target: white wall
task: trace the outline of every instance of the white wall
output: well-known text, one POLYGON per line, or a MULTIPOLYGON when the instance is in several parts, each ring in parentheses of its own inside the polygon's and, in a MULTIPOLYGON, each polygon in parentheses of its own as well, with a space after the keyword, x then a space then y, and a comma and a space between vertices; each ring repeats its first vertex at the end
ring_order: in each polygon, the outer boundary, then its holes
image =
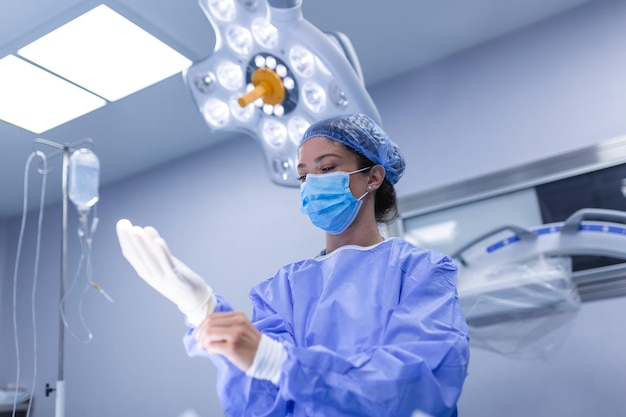
POLYGON ((601 0, 592 2, 563 15, 426 67, 370 89, 381 114, 385 128, 391 136, 401 144, 410 162, 406 174, 411 179, 399 182, 398 191, 404 195, 503 169, 575 149, 625 133, 626 85, 626 55, 622 52, 626 35, 626 1, 601 0))
MULTIPOLYGON (((112 304, 92 290, 84 299, 84 317, 95 338, 87 345, 66 334, 67 416, 177 416, 189 408, 204 416, 220 416, 214 385, 214 372, 210 361, 186 358, 181 341, 185 328, 177 309, 139 279, 121 255, 113 229, 118 218, 127 217, 139 224, 157 226, 173 251, 243 311, 249 312, 247 290, 285 263, 315 254, 323 247, 323 237, 298 210, 298 190, 276 187, 268 181, 260 148, 249 137, 229 141, 127 181, 101 189, 100 221, 93 248, 94 278, 116 301, 112 304)), ((388 132, 406 153, 409 168, 397 191, 403 196, 591 144, 626 132, 626 55, 623 47, 626 36, 626 1, 596 1, 568 14, 371 88, 388 132)), ((575 417, 623 415, 620 387, 626 386, 626 339, 616 320, 626 312, 626 298, 585 304, 560 355, 543 362, 520 362, 477 350, 472 351, 470 374, 459 406, 462 417, 508 416, 512 417, 569 415, 575 417)), ((47 209, 37 307, 38 331, 38 365, 35 417, 54 415, 54 397, 43 397, 43 386, 56 380, 60 207, 47 209)), ((29 312, 30 272, 26 267, 20 286, 20 322, 24 383, 32 383, 32 343, 29 312)), ((0 384, 12 381, 15 353, 6 341, 12 335, 6 331, 11 319, 6 313, 10 298, 5 273, 0 322, 2 361, 11 365, 0 367, 0 384)), ((78 259, 75 217, 71 209, 69 260, 70 280, 78 259)), ((79 331, 76 294, 68 299, 68 315, 72 330, 79 331)), ((7 221, 8 242, 16 241, 19 219, 7 221)), ((31 236, 25 244, 27 256, 34 256, 34 240, 31 236)), ((5 260, 14 258, 14 245, 7 245, 5 260)), ((114 162, 101 161, 103 169, 114 169, 114 162)), ((32 234, 34 218, 29 223, 32 234)))

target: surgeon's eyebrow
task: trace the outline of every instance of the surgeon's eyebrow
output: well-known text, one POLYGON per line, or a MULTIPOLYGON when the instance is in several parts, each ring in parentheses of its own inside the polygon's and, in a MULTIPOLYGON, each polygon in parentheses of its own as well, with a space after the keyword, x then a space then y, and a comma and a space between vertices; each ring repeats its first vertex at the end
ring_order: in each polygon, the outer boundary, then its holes
MULTIPOLYGON (((315 158, 314 163, 315 161, 315 165, 319 165, 325 158, 330 157, 334 157, 341 158, 342 156, 338 154, 331 153, 327 153, 315 158)), ((297 168, 305 168, 306 166, 307 165, 303 163, 299 163, 297 166, 297 168)))

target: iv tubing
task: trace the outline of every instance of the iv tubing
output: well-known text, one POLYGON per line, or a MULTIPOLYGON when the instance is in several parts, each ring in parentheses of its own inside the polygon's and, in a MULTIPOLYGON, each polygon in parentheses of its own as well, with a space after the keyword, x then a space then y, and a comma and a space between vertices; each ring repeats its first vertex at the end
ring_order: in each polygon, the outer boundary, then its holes
POLYGON ((22 246, 27 214, 28 188, 28 171, 33 158, 40 157, 43 162, 43 171, 42 188, 40 198, 40 205, 38 221, 38 228, 35 259, 34 266, 34 275, 32 292, 31 297, 31 308, 33 331, 33 353, 34 359, 32 388, 29 397, 27 416, 30 416, 34 388, 36 384, 37 372, 37 347, 35 305, 35 300, 40 252, 41 236, 41 230, 44 210, 46 179, 47 181, 47 160, 45 154, 39 151, 35 151, 29 155, 26 163, 24 177, 24 191, 23 210, 18 241, 14 271, 13 282, 13 316, 14 336, 17 362, 16 393, 13 404, 12 417, 16 416, 17 400, 19 387, 21 368, 19 349, 19 340, 17 330, 17 280, 22 246))
MULTIPOLYGON (((112 302, 110 298, 96 283, 91 280, 91 273, 90 246, 91 236, 87 227, 87 213, 85 217, 81 217, 80 222, 79 234, 81 249, 81 253, 76 272, 72 281, 66 289, 63 299, 61 301, 59 308, 61 318, 65 327, 74 338, 82 343, 88 343, 93 339, 93 335, 85 322, 82 311, 83 309, 83 299, 86 291, 90 289, 96 289, 108 299, 112 302), (87 338, 83 339, 76 333, 71 328, 65 315, 65 306, 67 298, 77 285, 81 270, 85 263, 86 273, 88 277, 89 285, 87 285, 80 296, 79 307, 79 314, 81 323, 87 334, 87 338)), ((92 225, 95 230, 95 220, 92 225)))

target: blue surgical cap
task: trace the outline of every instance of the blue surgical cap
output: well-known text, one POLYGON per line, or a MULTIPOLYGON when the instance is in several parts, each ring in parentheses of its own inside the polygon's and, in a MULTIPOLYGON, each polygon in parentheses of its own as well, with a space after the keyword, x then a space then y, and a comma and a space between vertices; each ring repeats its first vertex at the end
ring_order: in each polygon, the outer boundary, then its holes
POLYGON ((362 114, 354 114, 335 117, 320 121, 313 124, 306 130, 299 146, 312 137, 322 136, 341 143, 354 150, 376 164, 382 165, 386 171, 386 177, 392 184, 396 184, 403 175, 405 168, 405 160, 398 147, 381 128, 369 116, 362 114))

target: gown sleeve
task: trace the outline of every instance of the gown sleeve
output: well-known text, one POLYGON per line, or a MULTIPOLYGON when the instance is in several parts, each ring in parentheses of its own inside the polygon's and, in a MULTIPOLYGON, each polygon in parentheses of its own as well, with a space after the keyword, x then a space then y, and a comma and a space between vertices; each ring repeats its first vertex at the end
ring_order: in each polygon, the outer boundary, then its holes
MULTIPOLYGON (((188 355, 192 357, 208 357, 217 368, 217 392, 225 414, 229 416, 261 416, 274 417, 285 416, 289 414, 287 410, 289 406, 278 394, 278 387, 270 381, 256 379, 250 377, 233 365, 224 356, 211 354, 201 347, 196 338, 196 328, 187 323, 189 327, 183 341, 188 355)), ((216 305, 215 312, 226 312, 235 310, 221 295, 216 295, 216 305)))
MULTIPOLYGON (((341 354, 320 344, 308 346, 296 343, 293 327, 301 328, 307 324, 290 322, 289 302, 276 304, 276 300, 288 300, 291 296, 287 280, 274 279, 257 286, 251 293, 254 309, 252 321, 261 332, 283 343, 289 356, 281 368, 281 376, 278 385, 248 377, 219 356, 211 358, 218 368, 218 392, 227 416, 277 416, 298 415, 331 417, 336 416, 382 416, 409 417, 416 411, 432 417, 456 416, 456 406, 467 371, 469 357, 467 328, 459 306, 455 287, 456 268, 449 258, 443 258, 440 263, 429 269, 426 278, 422 268, 417 278, 408 273, 403 285, 401 297, 385 319, 377 323, 358 322, 350 324, 328 322, 328 326, 359 326, 364 333, 381 333, 380 342, 348 354, 341 354)), ((194 346, 188 339, 188 353, 212 356, 194 346)))

